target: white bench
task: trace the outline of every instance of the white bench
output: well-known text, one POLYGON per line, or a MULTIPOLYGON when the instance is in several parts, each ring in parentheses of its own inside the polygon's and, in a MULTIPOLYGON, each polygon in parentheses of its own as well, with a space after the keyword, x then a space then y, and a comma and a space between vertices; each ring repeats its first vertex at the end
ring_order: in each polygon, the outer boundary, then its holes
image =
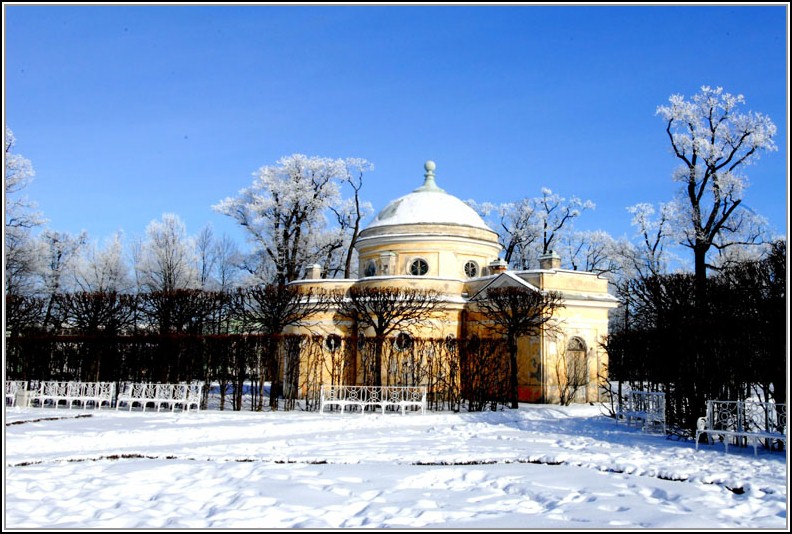
POLYGON ((727 453, 730 440, 735 440, 736 444, 753 446, 755 455, 758 455, 758 446, 764 440, 770 447, 773 441, 786 442, 787 418, 786 405, 755 401, 731 401, 707 400, 707 415, 698 419, 696 434, 696 450, 698 450, 700 436, 705 435, 708 443, 715 441, 715 437, 722 439, 727 453))
POLYGON ((52 403, 53 407, 57 408, 62 400, 71 409, 75 403, 80 403, 84 409, 89 403, 93 403, 95 409, 105 404, 110 407, 115 397, 115 382, 72 382, 44 381, 40 383, 37 393, 32 399, 38 400, 40 407, 44 407, 48 401, 52 403))
POLYGON ((10 406, 12 407, 18 405, 18 399, 27 399, 27 381, 5 381, 5 398, 6 406, 10 406))
POLYGON ((163 405, 173 411, 178 405, 185 411, 189 411, 191 407, 200 410, 201 395, 203 384, 202 382, 172 384, 162 383, 127 383, 123 384, 116 403, 116 410, 125 402, 130 412, 134 404, 140 404, 144 412, 148 404, 153 404, 159 412, 163 405))
POLYGON ((384 414, 388 406, 396 407, 404 415, 408 407, 420 408, 422 415, 426 410, 426 387, 418 386, 330 386, 322 385, 320 393, 320 413, 324 413, 325 407, 339 406, 342 414, 347 407, 359 407, 363 413, 366 407, 380 407, 384 414))
POLYGON ((641 422, 643 431, 650 431, 656 428, 661 428, 663 433, 666 434, 665 396, 665 392, 657 392, 639 391, 636 390, 628 392, 625 402, 619 406, 619 415, 627 420, 629 426, 635 421, 641 422))

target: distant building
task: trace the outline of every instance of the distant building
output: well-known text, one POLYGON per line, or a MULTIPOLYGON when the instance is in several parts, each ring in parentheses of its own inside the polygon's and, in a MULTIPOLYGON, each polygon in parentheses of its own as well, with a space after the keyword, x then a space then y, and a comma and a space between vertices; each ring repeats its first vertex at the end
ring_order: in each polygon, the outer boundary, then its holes
MULTIPOLYGON (((486 298, 486 290, 493 287, 520 286, 535 291, 556 290, 564 296, 564 307, 555 314, 561 335, 546 332, 534 338, 521 338, 518 344, 518 382, 519 400, 530 402, 559 402, 558 384, 565 379, 557 364, 558 358, 576 358, 584 363, 588 380, 575 397, 579 401, 598 401, 597 375, 605 369, 607 356, 599 344, 608 331, 608 310, 617 306, 617 299, 607 292, 608 280, 592 273, 560 269, 561 260, 555 252, 541 257, 539 270, 511 271, 498 256, 501 249, 497 236, 473 209, 456 197, 447 193, 435 183, 435 162, 427 161, 424 184, 412 192, 390 202, 360 234, 356 246, 362 278, 352 280, 322 279, 319 265, 308 267, 305 279, 292 283, 320 289, 347 291, 351 286, 374 287, 406 287, 437 290, 443 295, 440 319, 429 321, 414 332, 404 332, 410 336, 453 339, 473 335, 486 335, 481 316, 477 312, 476 299, 486 298)), ((314 321, 309 331, 326 335, 351 336, 350 325, 337 320, 331 310, 314 321)), ((361 383, 361 374, 354 367, 347 380, 361 383)))

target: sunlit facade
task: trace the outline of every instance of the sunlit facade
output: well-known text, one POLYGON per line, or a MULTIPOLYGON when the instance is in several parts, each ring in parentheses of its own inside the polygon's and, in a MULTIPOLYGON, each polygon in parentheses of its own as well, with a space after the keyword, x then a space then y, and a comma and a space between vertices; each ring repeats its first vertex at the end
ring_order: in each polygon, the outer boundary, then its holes
MULTIPOLYGON (((442 296, 439 312, 405 335, 421 338, 458 339, 476 335, 485 338, 492 335, 487 319, 480 312, 476 303, 492 287, 519 286, 536 291, 558 290, 563 296, 564 306, 554 316, 555 332, 529 338, 521 338, 518 343, 518 389, 520 401, 553 403, 559 400, 559 383, 565 383, 567 363, 573 359, 584 362, 587 380, 574 397, 578 401, 598 401, 598 375, 605 372, 607 360, 600 343, 608 331, 608 311, 617 306, 617 299, 609 294, 607 280, 592 273, 560 269, 560 257, 553 253, 541 257, 539 270, 510 271, 498 256, 501 250, 497 234, 489 228, 475 211, 459 199, 439 188, 435 181, 435 164, 430 161, 425 164, 424 184, 410 193, 390 202, 360 234, 356 247, 358 253, 360 279, 322 279, 319 266, 308 267, 305 279, 292 283, 327 291, 346 291, 351 287, 402 287, 437 290, 442 296)), ((308 321, 310 325, 290 330, 327 336, 333 334, 346 338, 353 335, 368 336, 371 332, 351 332, 352 324, 339 318, 332 308, 308 321)), ((346 377, 359 383, 362 375, 354 371, 346 377)))

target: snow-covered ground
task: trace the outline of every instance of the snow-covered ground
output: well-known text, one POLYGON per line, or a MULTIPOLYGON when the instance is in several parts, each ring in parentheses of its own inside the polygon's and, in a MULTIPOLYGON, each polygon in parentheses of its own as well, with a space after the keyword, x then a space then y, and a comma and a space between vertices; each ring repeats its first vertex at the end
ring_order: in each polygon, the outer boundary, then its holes
POLYGON ((754 528, 783 530, 788 527, 787 453, 733 448, 726 455, 722 446, 700 446, 646 434, 601 415, 598 406, 523 405, 520 409, 481 413, 373 414, 324 414, 301 412, 238 412, 162 413, 40 408, 5 408, 4 528, 287 528, 291 527, 607 529, 754 528))

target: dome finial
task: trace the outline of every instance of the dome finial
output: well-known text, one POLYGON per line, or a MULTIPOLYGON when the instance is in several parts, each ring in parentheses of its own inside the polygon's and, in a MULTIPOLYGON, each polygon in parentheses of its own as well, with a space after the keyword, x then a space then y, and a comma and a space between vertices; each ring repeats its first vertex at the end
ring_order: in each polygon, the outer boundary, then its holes
POLYGON ((415 190, 415 192, 421 191, 425 191, 444 192, 444 190, 438 187, 435 182, 435 176, 434 171, 436 167, 435 162, 431 160, 427 160, 424 166, 426 171, 424 175, 425 179, 424 183, 422 186, 415 190))

